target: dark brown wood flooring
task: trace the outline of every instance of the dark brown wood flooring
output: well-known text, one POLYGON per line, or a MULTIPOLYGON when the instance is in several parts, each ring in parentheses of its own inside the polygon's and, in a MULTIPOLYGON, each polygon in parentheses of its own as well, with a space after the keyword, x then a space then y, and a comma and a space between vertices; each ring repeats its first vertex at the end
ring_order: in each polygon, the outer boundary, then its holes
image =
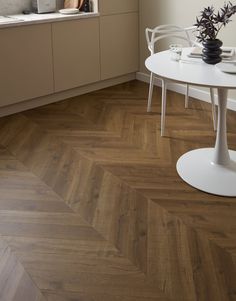
MULTIPOLYGON (((214 146, 215 136, 213 130, 210 105, 193 99, 189 109, 184 109, 184 96, 168 92, 166 138, 160 138, 160 90, 155 89, 152 114, 146 112, 148 85, 137 81, 131 82, 0 119, 0 301, 190 301, 236 301, 236 198, 225 198, 207 194, 190 187, 178 177, 175 166, 180 155, 194 148, 214 146)), ((236 150, 236 112, 228 112, 228 138, 230 148, 236 150)))

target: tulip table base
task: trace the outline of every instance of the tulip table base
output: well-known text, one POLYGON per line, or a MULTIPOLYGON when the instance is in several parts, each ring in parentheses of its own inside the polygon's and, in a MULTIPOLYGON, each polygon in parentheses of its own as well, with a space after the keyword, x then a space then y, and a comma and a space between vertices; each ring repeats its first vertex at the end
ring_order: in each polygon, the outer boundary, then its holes
POLYGON ((216 164, 212 162, 214 157, 215 152, 215 148, 203 148, 201 149, 197 149, 186 153, 180 157, 177 163, 177 171, 179 175, 185 182, 194 187, 205 192, 217 195, 235 197, 236 195, 236 151, 229 151, 230 159, 229 163, 225 165, 216 164))

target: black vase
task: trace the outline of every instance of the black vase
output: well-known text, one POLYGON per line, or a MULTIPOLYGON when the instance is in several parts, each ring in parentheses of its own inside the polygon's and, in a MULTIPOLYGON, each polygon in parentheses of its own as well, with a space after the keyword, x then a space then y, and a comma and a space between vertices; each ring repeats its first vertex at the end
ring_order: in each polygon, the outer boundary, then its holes
POLYGON ((90 12, 90 1, 88 0, 84 0, 81 8, 79 9, 82 11, 86 12, 90 12))
POLYGON ((222 41, 218 39, 212 40, 209 39, 209 40, 204 41, 203 44, 202 57, 203 61, 207 63, 208 64, 213 64, 213 65, 218 63, 222 61, 221 55, 222 51, 220 47, 223 45, 222 41))

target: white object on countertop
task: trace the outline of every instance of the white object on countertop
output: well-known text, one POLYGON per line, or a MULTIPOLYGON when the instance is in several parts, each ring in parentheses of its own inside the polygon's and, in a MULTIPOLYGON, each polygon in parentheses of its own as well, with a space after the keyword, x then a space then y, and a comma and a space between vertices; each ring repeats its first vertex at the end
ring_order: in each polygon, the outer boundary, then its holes
POLYGON ((9 28, 22 26, 26 25, 43 24, 50 23, 59 22, 67 20, 75 20, 91 18, 98 17, 100 14, 96 12, 91 12, 87 13, 81 12, 76 14, 64 15, 66 14, 56 13, 42 14, 16 15, 12 15, 8 18, 12 20, 11 21, 6 18, 5 21, 1 18, 0 25, 0 29, 3 28, 9 28))
POLYGON ((33 13, 25 15, 24 14, 12 15, 7 16, 3 17, 0 16, 0 28, 6 28, 10 27, 17 26, 32 24, 37 24, 54 22, 68 20, 74 20, 82 18, 91 18, 99 16, 99 13, 93 12, 86 13, 82 12, 81 12, 74 14, 62 14, 58 12, 54 13, 38 14, 33 13))
POLYGON ((68 9, 63 9, 59 10, 59 13, 68 15, 73 14, 78 14, 80 12, 79 9, 75 8, 66 8, 68 9))
POLYGON ((21 14, 8 16, 11 18, 15 20, 16 21, 22 20, 27 22, 28 21, 34 21, 43 20, 43 21, 48 19, 52 19, 53 18, 57 16, 55 15, 59 15, 60 17, 60 14, 54 13, 36 14, 38 13, 32 13, 28 14, 21 14))
MULTIPOLYGON (((6 16, 0 16, 0 24, 3 23, 3 24, 12 23, 16 22, 16 19, 13 18, 9 16, 10 17, 6 16)), ((21 19, 22 20, 18 19, 17 19, 17 21, 24 21, 21 19)))

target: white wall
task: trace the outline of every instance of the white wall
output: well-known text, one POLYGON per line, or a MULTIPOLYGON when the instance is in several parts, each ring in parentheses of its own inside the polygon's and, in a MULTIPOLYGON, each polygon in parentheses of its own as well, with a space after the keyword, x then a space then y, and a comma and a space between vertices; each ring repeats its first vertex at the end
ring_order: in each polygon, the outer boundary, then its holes
MULTIPOLYGON (((31 0, 0 0, 0 15, 5 15, 16 14, 20 13, 25 9, 30 9, 31 5, 31 0)), ((57 6, 58 8, 62 8, 64 0, 57 0, 57 6)))
POLYGON ((30 0, 9 0, 5 1, 0 1, 0 15, 10 14, 14 14, 22 12, 22 10, 27 9, 30 7, 30 0))
MULTIPOLYGON (((183 26, 189 26, 194 24, 196 17, 202 9, 204 7, 212 4, 218 8, 224 4, 225 0, 210 0, 212 1, 204 0, 139 0, 140 10, 140 71, 147 73, 147 71, 144 65, 144 62, 148 54, 144 32, 146 27, 154 27, 161 24, 165 24, 172 23, 177 24, 183 26)), ((227 46, 236 46, 236 14, 232 18, 233 21, 227 25, 227 27, 223 29, 219 37, 223 42, 227 46)), ((236 100, 236 90, 229 94, 236 100)), ((236 4, 236 0, 232 0, 232 3, 236 4)))

